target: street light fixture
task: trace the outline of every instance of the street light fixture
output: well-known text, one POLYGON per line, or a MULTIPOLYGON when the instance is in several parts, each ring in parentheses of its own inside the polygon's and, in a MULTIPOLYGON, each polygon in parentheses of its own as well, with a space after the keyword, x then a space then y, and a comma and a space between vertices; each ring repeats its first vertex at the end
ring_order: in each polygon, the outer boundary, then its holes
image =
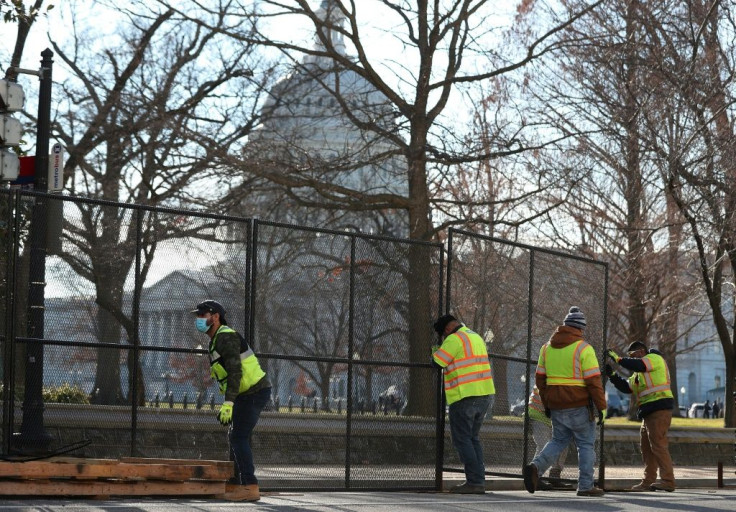
MULTIPOLYGON (((680 389, 680 392, 682 396, 681 401, 681 405, 685 406, 685 399, 686 389, 683 385, 680 389)), ((687 416, 687 412, 686 410, 686 414, 687 416)))

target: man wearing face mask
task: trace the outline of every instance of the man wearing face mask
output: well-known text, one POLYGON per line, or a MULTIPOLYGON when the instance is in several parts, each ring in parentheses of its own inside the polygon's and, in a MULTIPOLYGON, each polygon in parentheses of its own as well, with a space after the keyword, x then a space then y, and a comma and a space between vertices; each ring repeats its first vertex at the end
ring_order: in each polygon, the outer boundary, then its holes
POLYGON ((254 473, 253 457, 250 442, 251 434, 257 423, 261 412, 270 399, 271 385, 256 356, 243 337, 227 325, 225 308, 218 302, 211 299, 198 304, 192 313, 196 315, 195 327, 210 337, 209 350, 211 375, 217 382, 221 393, 225 395, 225 399, 218 413, 218 419, 222 425, 230 425, 228 436, 231 453, 234 457, 236 473, 235 484, 227 484, 225 498, 234 501, 257 501, 260 497, 258 481, 254 473))

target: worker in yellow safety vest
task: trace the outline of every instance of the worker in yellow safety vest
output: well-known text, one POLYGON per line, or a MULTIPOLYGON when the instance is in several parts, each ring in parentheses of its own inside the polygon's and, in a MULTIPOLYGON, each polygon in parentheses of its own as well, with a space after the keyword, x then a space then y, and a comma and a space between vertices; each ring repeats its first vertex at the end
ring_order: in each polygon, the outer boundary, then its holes
POLYGON ((654 349, 648 349, 644 342, 634 341, 627 350, 628 357, 621 357, 613 350, 607 350, 607 356, 624 368, 634 373, 626 380, 614 371, 607 363, 604 370, 616 388, 623 393, 632 394, 636 399, 638 407, 637 415, 642 421, 640 432, 640 446, 645 467, 642 481, 630 489, 634 491, 654 491, 659 490, 674 491, 676 487, 672 462, 668 446, 668 433, 671 423, 674 401, 668 367, 660 352, 654 349), (658 470, 660 481, 656 481, 658 470))
POLYGON ((583 339, 583 332, 587 325, 584 313, 576 306, 572 306, 563 322, 555 331, 548 342, 541 347, 535 375, 535 380, 546 416, 552 419, 552 438, 523 470, 525 488, 531 493, 536 491, 540 476, 555 463, 560 454, 574 439, 578 454, 578 496, 602 496, 605 492, 594 485, 593 477, 596 410, 599 426, 603 422, 607 406, 601 378, 601 373, 595 350, 583 339))
MULTIPOLYGON (((526 413, 529 418, 529 426, 535 445, 535 456, 540 454, 545 445, 551 440, 552 425, 551 420, 546 414, 544 406, 539 395, 538 389, 535 384, 529 398, 526 413)), ((569 445, 559 455, 550 468, 547 480, 541 479, 538 483, 537 490, 571 489, 570 485, 561 482, 561 477, 564 467, 569 445)))
POLYGON ((226 485, 225 499, 233 501, 257 501, 261 498, 257 478, 256 478, 250 439, 261 412, 271 399, 271 385, 254 352, 243 337, 227 325, 225 308, 218 302, 213 300, 204 300, 191 313, 195 315, 195 328, 210 338, 209 349, 211 376, 216 382, 225 399, 218 413, 218 419, 222 425, 229 425, 228 440, 235 464, 235 481, 226 485))
POLYGON ((460 460, 463 464, 466 480, 463 484, 453 487, 450 492, 462 494, 483 494, 485 490, 485 467, 482 446, 480 440, 480 431, 495 391, 486 345, 482 337, 463 325, 453 316, 448 314, 438 318, 433 327, 442 340, 442 344, 433 351, 432 358, 434 364, 443 370, 445 396, 449 409, 449 418, 452 441, 460 460))

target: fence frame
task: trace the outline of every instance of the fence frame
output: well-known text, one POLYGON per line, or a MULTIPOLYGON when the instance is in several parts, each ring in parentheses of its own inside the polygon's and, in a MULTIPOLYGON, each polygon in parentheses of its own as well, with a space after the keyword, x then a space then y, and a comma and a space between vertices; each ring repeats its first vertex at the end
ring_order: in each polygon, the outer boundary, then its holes
MULTIPOLYGON (((7 293, 5 299, 6 327, 2 337, 4 362, 3 385, 8 392, 3 400, 3 425, 2 454, 11 454, 19 448, 14 438, 16 401, 8 398, 14 396, 15 379, 13 364, 17 346, 41 341, 44 346, 60 346, 97 349, 104 348, 132 352, 134 360, 129 389, 130 425, 130 456, 136 456, 138 448, 138 418, 139 404, 138 375, 140 371, 140 352, 147 351, 202 355, 208 355, 208 350, 173 347, 141 345, 140 330, 140 307, 143 285, 141 281, 142 225, 145 212, 152 212, 234 222, 244 225, 246 232, 246 256, 244 294, 244 320, 247 327, 243 333, 249 343, 253 343, 255 324, 253 317, 256 307, 256 284, 258 273, 257 257, 259 245, 258 228, 264 225, 323 234, 331 234, 349 238, 351 247, 350 326, 350 349, 348 358, 293 357, 286 354, 273 354, 258 352, 255 345, 256 354, 266 359, 330 360, 346 364, 348 368, 348 403, 346 413, 346 444, 344 489, 351 489, 351 461, 350 442, 351 438, 353 372, 356 365, 375 365, 432 369, 432 364, 384 360, 366 360, 356 361, 352 359, 355 267, 355 247, 357 239, 366 239, 396 243, 427 246, 439 252, 437 302, 442 300, 442 264, 444 260, 444 248, 440 243, 400 239, 391 237, 284 224, 239 217, 178 209, 130 204, 22 190, 0 191, 0 200, 8 199, 7 231, 14 241, 8 247, 6 276, 8 289, 14 290, 23 285, 17 278, 15 266, 19 256, 21 211, 21 201, 52 198, 66 202, 131 210, 136 231, 133 293, 131 314, 133 323, 132 342, 113 343, 77 341, 17 336, 14 320, 20 304, 15 293, 7 293)), ((436 444, 433 490, 440 487, 442 479, 441 452, 443 441, 441 437, 436 444)), ((436 414, 441 414, 438 406, 436 414)))
MULTIPOLYGON (((138 449, 138 377, 140 370, 140 354, 144 351, 207 355, 207 349, 197 349, 141 345, 140 307, 143 285, 141 281, 143 213, 151 212, 239 223, 245 227, 246 253, 244 292, 244 320, 247 327, 243 333, 250 344, 255 338, 254 314, 257 308, 257 294, 259 232, 262 226, 267 226, 348 237, 350 241, 350 268, 348 357, 337 359, 347 367, 346 443, 343 486, 346 491, 352 489, 351 454, 355 368, 362 365, 433 368, 431 364, 380 360, 353 360, 356 262, 356 242, 361 239, 427 246, 439 252, 438 268, 437 313, 450 312, 452 305, 453 244, 456 236, 471 237, 529 251, 529 275, 527 305, 527 343, 525 360, 499 354, 489 354, 490 359, 501 358, 524 363, 528 375, 534 364, 531 354, 535 256, 538 252, 603 266, 605 274, 604 297, 608 296, 608 264, 567 253, 450 228, 446 256, 444 245, 436 243, 278 223, 227 215, 222 215, 171 208, 146 206, 28 191, 13 190, 0 192, 0 201, 7 199, 6 229, 12 242, 6 249, 6 267, 5 328, 2 334, 4 364, 3 383, 6 393, 3 401, 3 428, 2 453, 12 453, 16 403, 10 397, 14 396, 15 370, 13 366, 19 344, 42 342, 44 346, 65 346, 81 348, 107 348, 132 352, 134 362, 131 376, 130 429, 131 434, 130 455, 135 456, 138 449), (16 278, 21 240, 21 206, 23 201, 40 197, 99 206, 132 210, 136 227, 134 286, 132 297, 133 343, 98 343, 17 336, 18 287, 24 285, 16 278)), ((435 448, 434 489, 441 490, 443 471, 454 471, 444 465, 445 406, 441 372, 435 370, 433 379, 437 407, 435 412, 436 438, 435 448)), ((253 346, 259 356, 268 359, 330 360, 335 358, 310 357, 260 352, 253 346)), ((524 461, 528 456, 529 419, 524 417, 524 461)), ((604 475, 603 427, 600 427, 600 481, 604 475)), ((605 350, 607 329, 607 301, 603 302, 603 345, 605 350)), ((518 474, 485 472, 490 475, 519 477, 523 466, 523 460, 518 474)), ((526 379, 525 390, 528 398, 531 383, 526 379)))
MULTIPOLYGON (((448 231, 448 254, 446 292, 446 313, 450 313, 452 306, 452 298, 453 246, 455 237, 462 236, 468 239, 475 239, 525 250, 529 252, 529 277, 527 295, 527 324, 526 361, 499 354, 489 353, 489 359, 501 358, 525 363, 526 375, 530 375, 532 368, 536 368, 537 362, 533 357, 532 350, 534 303, 535 254, 542 253, 562 258, 579 261, 587 264, 601 266, 604 272, 603 295, 604 300, 601 305, 603 312, 602 338, 603 352, 607 349, 608 301, 609 266, 607 262, 598 261, 593 259, 548 248, 539 247, 451 227, 448 231)), ((517 477, 521 475, 525 461, 529 460, 528 448, 530 435, 530 420, 525 413, 523 423, 523 458, 518 474, 509 474, 490 471, 486 471, 486 475, 507 476, 517 477)), ((603 487, 605 476, 604 424, 598 426, 599 442, 599 476, 598 480, 599 486, 603 487)), ((525 404, 527 408, 531 389, 530 379, 526 378, 525 383, 525 404)), ((608 378, 602 375, 604 389, 608 378)), ((444 468, 444 471, 456 471, 451 468, 444 468)))

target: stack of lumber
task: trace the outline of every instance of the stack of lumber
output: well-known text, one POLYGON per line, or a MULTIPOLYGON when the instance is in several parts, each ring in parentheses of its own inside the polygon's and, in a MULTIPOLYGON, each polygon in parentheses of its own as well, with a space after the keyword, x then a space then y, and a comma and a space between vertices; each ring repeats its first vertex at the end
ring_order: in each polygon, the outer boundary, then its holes
POLYGON ((225 492, 226 481, 233 475, 233 462, 167 459, 125 458, 117 460, 105 459, 89 459, 65 457, 55 457, 41 461, 17 462, 0 462, 0 495, 31 496, 88 496, 100 498, 111 496, 209 495, 220 498, 225 492))

